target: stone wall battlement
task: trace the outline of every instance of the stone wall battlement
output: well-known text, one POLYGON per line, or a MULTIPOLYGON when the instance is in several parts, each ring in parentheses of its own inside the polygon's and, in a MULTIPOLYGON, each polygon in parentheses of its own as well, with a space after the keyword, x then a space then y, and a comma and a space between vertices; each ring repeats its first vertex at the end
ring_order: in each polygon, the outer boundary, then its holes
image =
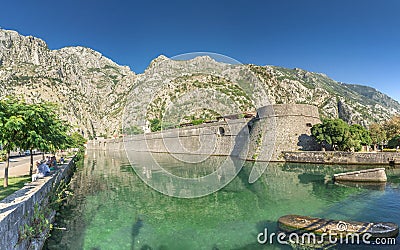
POLYGON ((275 104, 277 105, 272 105, 259 108, 257 111, 258 115, 261 118, 276 117, 288 117, 292 116, 301 117, 312 117, 318 119, 319 119, 319 112, 317 107, 315 106, 310 105, 306 104, 275 104))

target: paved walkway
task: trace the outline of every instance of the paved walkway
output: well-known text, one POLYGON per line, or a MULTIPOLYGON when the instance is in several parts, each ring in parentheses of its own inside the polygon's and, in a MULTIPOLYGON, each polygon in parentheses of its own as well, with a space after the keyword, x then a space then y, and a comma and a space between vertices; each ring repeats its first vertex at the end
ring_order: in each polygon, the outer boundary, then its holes
MULTIPOLYGON (((30 161, 30 156, 24 156, 26 157, 21 157, 11 158, 10 161, 9 173, 9 177, 16 177, 20 176, 29 175, 30 161)), ((0 162, 0 178, 4 178, 4 171, 6 164, 6 162, 0 162)), ((42 155, 35 155, 34 158, 34 166, 33 170, 35 171, 35 161, 40 160, 42 159, 42 155)))

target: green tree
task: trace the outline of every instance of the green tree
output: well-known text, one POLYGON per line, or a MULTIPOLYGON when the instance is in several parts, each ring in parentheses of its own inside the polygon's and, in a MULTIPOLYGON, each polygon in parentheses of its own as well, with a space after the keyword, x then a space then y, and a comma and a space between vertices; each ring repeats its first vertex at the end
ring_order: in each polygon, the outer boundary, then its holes
POLYGON ((33 168, 33 157, 32 150, 35 148, 45 151, 54 151, 57 149, 66 148, 70 139, 67 134, 69 127, 66 122, 62 121, 57 114, 56 106, 50 103, 32 104, 27 104, 23 99, 19 100, 15 98, 6 98, 0 101, 0 140, 6 153, 7 164, 5 170, 4 187, 8 186, 8 179, 9 157, 10 151, 18 147, 19 148, 30 149, 31 155, 30 173, 32 176, 33 168))
POLYGON ((32 175, 33 169, 33 156, 32 152, 34 148, 39 149, 43 152, 43 158, 45 150, 54 152, 58 149, 66 148, 70 139, 67 135, 69 128, 66 122, 62 121, 57 114, 57 107, 53 103, 29 104, 23 103, 21 110, 24 116, 24 120, 28 121, 23 128, 23 139, 21 143, 22 147, 30 150, 31 159, 30 164, 30 175, 32 175))
POLYGON ((377 123, 372 123, 369 128, 371 140, 372 140, 372 144, 374 145, 374 150, 377 150, 377 145, 378 145, 387 140, 386 133, 386 132, 383 126, 377 123))
POLYGON ((52 121, 48 123, 48 127, 47 129, 48 133, 45 137, 48 143, 47 144, 46 151, 55 152, 60 149, 64 149, 68 148, 70 144, 72 139, 71 138, 68 134, 70 130, 70 126, 64 121, 60 119, 56 116, 53 116, 53 120, 52 121))
POLYGON ((70 142, 69 147, 73 148, 77 148, 82 149, 84 148, 84 144, 88 141, 80 134, 81 133, 75 132, 70 135, 70 142))
POLYGON ((400 147, 400 135, 398 135, 389 140, 388 145, 389 148, 395 148, 400 147))
POLYGON ((370 132, 364 127, 358 124, 354 124, 349 127, 350 137, 348 137, 348 142, 344 144, 347 150, 351 150, 360 151, 362 148, 362 146, 366 146, 371 145, 372 141, 371 137, 370 136, 370 132))
POLYGON ((324 119, 322 124, 317 124, 312 127, 311 132, 312 134, 320 144, 324 145, 328 144, 335 150, 337 149, 342 150, 345 148, 344 145, 346 141, 348 141, 350 135, 349 128, 348 124, 343 121, 344 120, 338 119, 324 119))
POLYGON ((0 141, 4 150, 6 151, 6 165, 4 175, 4 181, 3 186, 6 187, 8 186, 8 179, 9 161, 10 151, 18 147, 21 147, 21 143, 24 137, 23 135, 26 122, 24 118, 23 109, 24 103, 14 98, 7 98, 0 101, 0 141))
POLYGON ((203 124, 205 121, 204 119, 194 119, 196 120, 192 120, 192 124, 195 125, 203 124))
POLYGON ((372 141, 370 136, 369 131, 360 125, 353 125, 349 126, 347 123, 340 119, 325 119, 321 124, 317 124, 312 127, 311 132, 312 134, 321 145, 329 145, 335 150, 337 149, 343 151, 351 151, 353 150, 358 151, 362 149, 361 145, 370 145, 372 141))
POLYGON ((386 135, 386 139, 394 138, 395 136, 400 134, 400 116, 395 116, 390 119, 383 124, 383 128, 385 131, 386 135))

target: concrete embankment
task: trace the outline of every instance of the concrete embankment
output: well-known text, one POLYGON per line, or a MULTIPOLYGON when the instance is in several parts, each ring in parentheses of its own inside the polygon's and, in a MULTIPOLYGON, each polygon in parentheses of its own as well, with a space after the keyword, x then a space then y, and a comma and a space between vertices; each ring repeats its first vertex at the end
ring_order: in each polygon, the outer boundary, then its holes
POLYGON ((17 191, 13 194, 0 201, 0 249, 41 249, 45 240, 45 236, 49 229, 49 227, 40 232, 34 231, 42 227, 40 223, 45 224, 44 220, 41 222, 33 221, 34 217, 43 217, 50 221, 54 218, 55 212, 53 209, 45 209, 48 204, 53 191, 63 182, 68 182, 74 170, 75 166, 74 159, 70 159, 69 163, 63 165, 52 175, 27 184, 21 189, 17 191), (30 232, 26 229, 32 229, 34 232, 30 232))
POLYGON ((385 168, 375 168, 373 169, 368 169, 355 171, 336 174, 335 174, 333 178, 335 181, 350 182, 350 181, 355 182, 386 182, 387 180, 386 171, 385 173, 385 168))
POLYGON ((315 151, 300 151, 296 152, 282 152, 284 158, 286 162, 303 163, 333 164, 366 165, 375 165, 400 164, 400 153, 394 152, 377 152, 369 153, 357 152, 353 152, 315 151))

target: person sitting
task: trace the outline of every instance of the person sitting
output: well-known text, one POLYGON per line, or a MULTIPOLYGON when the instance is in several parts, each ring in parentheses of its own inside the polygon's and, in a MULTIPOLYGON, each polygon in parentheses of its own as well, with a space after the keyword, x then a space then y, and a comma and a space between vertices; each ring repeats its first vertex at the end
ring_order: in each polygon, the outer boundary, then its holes
POLYGON ((48 163, 47 165, 45 161, 42 161, 40 166, 38 167, 41 167, 42 171, 43 173, 44 171, 44 175, 47 176, 50 174, 50 169, 48 163))
POLYGON ((52 156, 51 159, 51 165, 54 169, 55 168, 57 167, 57 163, 56 156, 52 156))
POLYGON ((36 181, 36 179, 41 178, 44 176, 40 173, 39 169, 40 163, 40 161, 36 161, 36 173, 32 174, 32 182, 36 181))
POLYGON ((65 161, 63 155, 60 159, 60 163, 63 164, 64 164, 65 161))
POLYGON ((39 178, 43 178, 44 176, 48 176, 50 174, 50 170, 47 164, 45 164, 45 161, 37 161, 36 164, 37 168, 36 169, 36 173, 34 174, 32 174, 32 182, 36 181, 39 178))
POLYGON ((51 161, 50 156, 46 156, 46 160, 45 163, 49 166, 51 166, 51 161))

